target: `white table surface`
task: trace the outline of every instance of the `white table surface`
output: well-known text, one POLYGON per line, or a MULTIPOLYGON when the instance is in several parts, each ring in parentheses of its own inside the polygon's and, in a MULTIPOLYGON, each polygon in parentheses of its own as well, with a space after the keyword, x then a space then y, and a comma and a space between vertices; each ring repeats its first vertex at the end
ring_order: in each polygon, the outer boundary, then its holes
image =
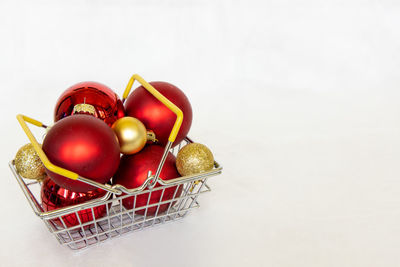
POLYGON ((0 168, 2 179, 0 190, 1 220, 0 266, 329 266, 400 266, 400 137, 400 3, 394 0, 292 1, 195 1, 161 0, 139 1, 3 1, 0 6, 0 105, 2 128, 0 168), (189 135, 194 139, 209 146, 224 167, 223 174, 209 180, 213 191, 200 197, 201 207, 181 221, 120 237, 79 253, 75 253, 59 245, 40 219, 34 215, 7 166, 19 147, 28 142, 14 117, 19 112, 50 123, 55 102, 64 89, 79 81, 94 80, 107 84, 121 94, 132 73, 140 73, 145 79, 169 81, 182 89, 191 101, 195 118, 189 135))

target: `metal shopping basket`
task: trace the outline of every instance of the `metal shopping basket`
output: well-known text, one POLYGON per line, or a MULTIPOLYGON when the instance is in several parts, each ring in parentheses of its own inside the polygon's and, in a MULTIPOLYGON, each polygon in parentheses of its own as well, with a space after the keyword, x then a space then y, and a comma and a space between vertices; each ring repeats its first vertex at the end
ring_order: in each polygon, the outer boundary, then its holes
POLYGON ((9 165, 16 179, 35 214, 41 218, 49 230, 54 235, 61 245, 65 245, 74 250, 82 249, 130 232, 140 230, 180 219, 186 216, 191 209, 199 207, 198 196, 211 190, 207 182, 209 177, 222 173, 222 168, 216 161, 212 170, 194 175, 179 177, 169 180, 164 180, 159 176, 169 151, 175 155, 183 146, 194 141, 186 137, 182 142, 173 148, 171 148, 182 122, 182 112, 178 108, 138 75, 134 74, 131 78, 123 95, 123 99, 127 98, 134 82, 136 80, 160 101, 177 114, 177 119, 155 174, 149 172, 147 180, 139 187, 130 189, 118 184, 114 185, 101 184, 80 176, 78 174, 54 165, 49 161, 35 138, 26 123, 26 121, 38 127, 48 127, 38 121, 23 115, 18 115, 17 118, 30 141, 46 168, 54 172, 70 178, 84 182, 107 191, 103 197, 72 206, 44 212, 40 199, 40 192, 41 182, 24 179, 18 174, 12 160, 9 165), (164 191, 175 187, 172 199, 163 200, 164 191), (150 204, 151 194, 161 192, 160 202, 150 204), (147 205, 135 207, 137 197, 147 197, 147 205), (128 209, 121 202, 127 198, 134 198, 132 208, 128 209), (79 222, 74 225, 67 223, 66 218, 72 216, 79 222), (106 211, 102 217, 97 216, 96 210, 101 207, 106 211), (169 206, 165 211, 160 212, 160 206, 169 206), (83 221, 81 216, 89 216, 90 220, 83 221), (148 212, 151 208, 152 212, 148 212))

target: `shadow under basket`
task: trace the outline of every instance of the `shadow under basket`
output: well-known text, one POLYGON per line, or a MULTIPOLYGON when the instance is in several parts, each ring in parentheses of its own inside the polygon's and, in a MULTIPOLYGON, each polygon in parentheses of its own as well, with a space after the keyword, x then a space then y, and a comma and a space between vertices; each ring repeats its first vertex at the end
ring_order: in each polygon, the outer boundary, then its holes
MULTIPOLYGON (((61 244, 75 250, 86 248, 112 238, 131 232, 178 220, 186 216, 190 210, 199 207, 198 196, 203 193, 212 191, 207 183, 208 178, 221 173, 222 167, 215 161, 213 170, 196 175, 185 177, 178 185, 163 185, 141 191, 131 195, 124 194, 118 195, 108 192, 104 197, 76 205, 46 212, 44 211, 40 201, 40 193, 41 183, 23 178, 17 173, 13 161, 8 164, 12 171, 35 214, 41 218, 49 230, 61 244), (151 204, 150 199, 152 194, 159 194, 162 201, 151 204), (168 199, 163 198, 166 189, 169 193, 173 191, 173 197, 168 199), (76 221, 72 225, 68 220, 72 218, 76 221), (102 214, 97 213, 101 206, 102 214), (136 203, 143 203, 137 207, 136 203)), ((185 144, 193 142, 187 138, 169 151, 175 155, 185 144)))

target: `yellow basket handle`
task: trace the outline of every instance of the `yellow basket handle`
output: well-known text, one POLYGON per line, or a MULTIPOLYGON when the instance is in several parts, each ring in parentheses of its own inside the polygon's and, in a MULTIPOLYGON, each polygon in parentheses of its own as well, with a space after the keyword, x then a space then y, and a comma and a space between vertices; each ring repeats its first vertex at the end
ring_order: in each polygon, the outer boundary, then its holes
POLYGON ((24 115, 18 114, 17 119, 28 138, 33 146, 34 149, 40 158, 45 167, 49 170, 53 172, 69 178, 75 180, 77 180, 79 176, 77 173, 73 172, 57 166, 51 163, 47 157, 43 150, 30 130, 26 122, 28 122, 36 126, 41 127, 48 128, 44 124, 36 120, 31 118, 24 115))
POLYGON ((169 137, 168 140, 172 143, 174 142, 179 131, 182 123, 183 121, 183 113, 180 108, 179 108, 159 92, 150 84, 143 79, 142 77, 137 74, 134 74, 129 81, 123 94, 123 101, 122 99, 123 103, 128 96, 131 90, 133 84, 135 80, 137 81, 148 91, 168 108, 173 112, 175 113, 177 117, 169 137))

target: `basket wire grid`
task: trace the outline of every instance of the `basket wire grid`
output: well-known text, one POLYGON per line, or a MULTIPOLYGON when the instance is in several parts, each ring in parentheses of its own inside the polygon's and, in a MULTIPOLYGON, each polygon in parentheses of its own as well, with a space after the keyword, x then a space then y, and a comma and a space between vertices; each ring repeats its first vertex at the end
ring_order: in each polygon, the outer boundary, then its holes
MULTIPOLYGON (((41 183, 22 178, 17 172, 12 160, 9 165, 31 206, 35 212, 45 223, 49 231, 54 235, 61 245, 65 245, 74 250, 82 249, 122 235, 126 233, 140 230, 180 219, 186 216, 190 210, 199 207, 198 196, 203 193, 211 191, 211 189, 207 183, 209 177, 219 174, 222 169, 216 161, 214 169, 210 172, 192 176, 176 185, 163 185, 144 190, 132 195, 119 195, 108 193, 102 198, 73 206, 48 212, 45 212, 40 202, 40 189, 41 183), (173 198, 167 200, 163 200, 164 191, 169 188, 174 188, 173 198), (160 201, 154 204, 150 204, 151 193, 161 192, 160 201), (138 197, 147 197, 147 204, 143 206, 136 206, 138 197), (133 198, 132 207, 127 207, 123 205, 123 200, 128 198, 133 198), (97 208, 101 208, 105 211, 103 216, 99 216, 96 212, 97 208), (159 212, 161 206, 168 206, 165 211, 159 212), (67 221, 72 219, 78 221, 73 225, 67 221), (153 212, 149 212, 151 208, 153 212)), ((187 138, 177 146, 170 150, 175 156, 184 144, 193 142, 187 138)))

